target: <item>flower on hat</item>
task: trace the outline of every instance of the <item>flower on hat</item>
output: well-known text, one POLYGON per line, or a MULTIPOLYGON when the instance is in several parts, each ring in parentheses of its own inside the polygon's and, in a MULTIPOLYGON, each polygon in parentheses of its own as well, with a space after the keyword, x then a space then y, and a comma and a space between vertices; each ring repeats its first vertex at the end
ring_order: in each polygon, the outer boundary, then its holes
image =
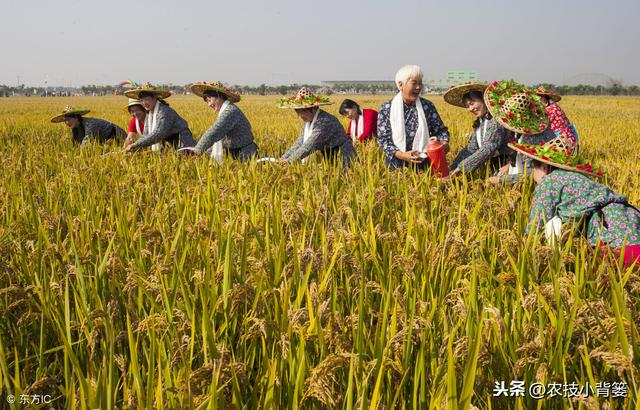
POLYGON ((305 106, 313 107, 313 106, 329 104, 330 102, 328 97, 321 96, 317 96, 313 94, 304 86, 297 94, 290 97, 281 98, 279 103, 279 107, 282 108, 305 106))

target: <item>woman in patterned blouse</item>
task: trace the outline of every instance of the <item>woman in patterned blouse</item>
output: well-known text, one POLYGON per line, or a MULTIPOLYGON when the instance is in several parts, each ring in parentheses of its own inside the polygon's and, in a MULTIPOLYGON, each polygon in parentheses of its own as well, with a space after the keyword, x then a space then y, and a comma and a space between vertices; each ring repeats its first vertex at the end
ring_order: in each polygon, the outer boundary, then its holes
POLYGON ((634 261, 640 264, 640 211, 629 204, 627 198, 614 192, 608 187, 590 180, 587 176, 595 177, 602 176, 601 172, 594 172, 591 165, 569 154, 570 138, 559 137, 544 145, 540 146, 517 144, 511 146, 519 152, 532 158, 533 178, 538 184, 534 192, 527 232, 541 232, 546 228, 548 240, 552 241, 561 236, 561 225, 567 223, 576 224, 584 226, 587 239, 591 246, 605 245, 617 255, 624 254, 624 262, 627 266, 634 261))
POLYGON ((549 126, 556 136, 563 136, 567 138, 571 146, 571 149, 576 152, 578 151, 578 136, 575 128, 562 109, 557 103, 561 100, 560 94, 547 90, 543 87, 539 87, 536 93, 540 96, 545 107, 546 112, 549 118, 549 126))
POLYGON ((282 162, 289 163, 299 160, 305 161, 306 157, 315 151, 320 151, 324 157, 333 162, 339 156, 342 161, 343 168, 348 167, 356 154, 352 143, 338 119, 334 116, 320 109, 319 106, 331 104, 328 98, 314 95, 304 86, 293 97, 281 99, 279 108, 292 108, 304 124, 299 136, 288 151, 280 158, 282 162))
POLYGON ((82 117, 91 111, 90 110, 66 106, 62 113, 52 118, 50 122, 55 123, 64 122, 72 131, 72 142, 77 145, 83 145, 89 142, 96 142, 103 143, 112 139, 124 138, 126 134, 124 130, 116 125, 108 121, 96 118, 82 117))
POLYGON ((241 98, 239 94, 228 89, 220 82, 209 83, 205 82, 191 84, 190 90, 195 94, 203 98, 210 108, 218 113, 218 118, 210 128, 203 134, 198 143, 191 152, 195 155, 199 155, 206 151, 218 161, 222 161, 223 152, 240 161, 245 161, 254 157, 257 153, 257 146, 254 141, 251 125, 245 115, 235 104, 241 98))
POLYGON ((181 147, 193 147, 196 143, 186 121, 181 116, 163 100, 172 95, 168 90, 153 86, 147 83, 141 87, 132 89, 125 92, 125 96, 132 98, 139 99, 147 112, 144 127, 144 133, 140 139, 134 143, 126 147, 126 152, 132 153, 151 146, 153 150, 160 150, 165 142, 176 148, 181 147))
POLYGON ((377 127, 378 144, 384 152, 387 166, 393 170, 407 166, 413 166, 417 169, 424 170, 430 166, 425 152, 427 143, 431 140, 437 140, 445 144, 448 150, 449 133, 432 102, 420 97, 423 86, 423 75, 420 67, 413 65, 407 65, 398 70, 395 77, 395 82, 399 92, 392 100, 383 103, 379 111, 377 127))
POLYGON ((476 117, 467 145, 456 157, 450 165, 452 171, 450 175, 454 176, 459 173, 464 172, 469 173, 489 162, 493 169, 492 174, 498 171, 500 167, 508 162, 511 151, 508 147, 509 140, 511 134, 494 120, 484 101, 483 94, 488 85, 481 83, 467 83, 450 88, 444 95, 444 100, 452 105, 465 108, 476 117))

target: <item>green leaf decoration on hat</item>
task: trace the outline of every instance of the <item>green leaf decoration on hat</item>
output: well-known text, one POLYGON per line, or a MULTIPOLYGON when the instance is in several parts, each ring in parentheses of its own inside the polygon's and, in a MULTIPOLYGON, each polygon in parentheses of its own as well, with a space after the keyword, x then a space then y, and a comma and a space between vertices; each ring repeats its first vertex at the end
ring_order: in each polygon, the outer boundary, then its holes
POLYGON ((314 106, 331 104, 329 97, 317 96, 312 93, 305 86, 299 90, 297 94, 289 97, 281 98, 279 104, 279 108, 299 108, 312 107, 314 106))
POLYGON ((570 150, 562 150, 552 144, 545 144, 537 145, 527 144, 511 143, 510 145, 530 155, 531 156, 544 161, 568 167, 572 167, 576 169, 600 176, 603 175, 602 171, 593 166, 591 163, 579 155, 572 154, 570 150))
POLYGON ((518 133, 531 134, 539 133, 545 130, 548 125, 548 119, 545 108, 540 98, 535 91, 515 82, 514 80, 502 80, 504 81, 494 82, 485 90, 485 102, 494 118, 506 128, 518 133))

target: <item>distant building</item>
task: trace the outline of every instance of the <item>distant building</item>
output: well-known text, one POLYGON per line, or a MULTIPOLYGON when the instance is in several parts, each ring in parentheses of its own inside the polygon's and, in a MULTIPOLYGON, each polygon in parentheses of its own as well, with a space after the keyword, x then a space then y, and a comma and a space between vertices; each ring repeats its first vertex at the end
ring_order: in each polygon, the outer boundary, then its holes
POLYGON ((426 81, 427 87, 434 90, 444 90, 450 87, 450 86, 467 82, 480 81, 479 73, 477 71, 461 70, 457 70, 453 71, 447 71, 446 76, 441 79, 434 79, 426 81))
MULTIPOLYGON (((321 82, 322 86, 330 88, 338 92, 358 93, 367 92, 397 92, 394 80, 327 80, 321 82)), ((479 75, 477 71, 463 70, 453 70, 447 72, 445 77, 441 79, 424 79, 425 87, 425 92, 439 92, 448 89, 450 86, 471 81, 479 81, 479 75)))
POLYGON ((394 80, 331 80, 327 80, 325 81, 321 81, 321 85, 328 87, 347 87, 358 86, 362 87, 377 86, 385 86, 394 87, 394 80))

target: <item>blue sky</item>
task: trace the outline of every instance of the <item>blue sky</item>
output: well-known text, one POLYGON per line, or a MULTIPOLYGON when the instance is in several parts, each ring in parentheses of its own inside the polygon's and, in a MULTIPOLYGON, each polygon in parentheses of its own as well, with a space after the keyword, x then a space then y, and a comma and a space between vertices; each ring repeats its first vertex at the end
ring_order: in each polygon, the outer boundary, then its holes
POLYGON ((0 27, 0 84, 16 85, 17 81, 31 85, 115 84, 124 79, 182 84, 203 80, 255 85, 260 84, 317 83, 322 80, 391 79, 398 67, 407 64, 419 64, 428 78, 440 78, 449 69, 476 69, 484 80, 510 78, 529 83, 546 82, 561 83, 581 73, 602 73, 630 84, 640 84, 640 55, 637 43, 640 38, 640 1, 492 1, 332 1, 165 1, 25 0, 4 5, 0 27))

